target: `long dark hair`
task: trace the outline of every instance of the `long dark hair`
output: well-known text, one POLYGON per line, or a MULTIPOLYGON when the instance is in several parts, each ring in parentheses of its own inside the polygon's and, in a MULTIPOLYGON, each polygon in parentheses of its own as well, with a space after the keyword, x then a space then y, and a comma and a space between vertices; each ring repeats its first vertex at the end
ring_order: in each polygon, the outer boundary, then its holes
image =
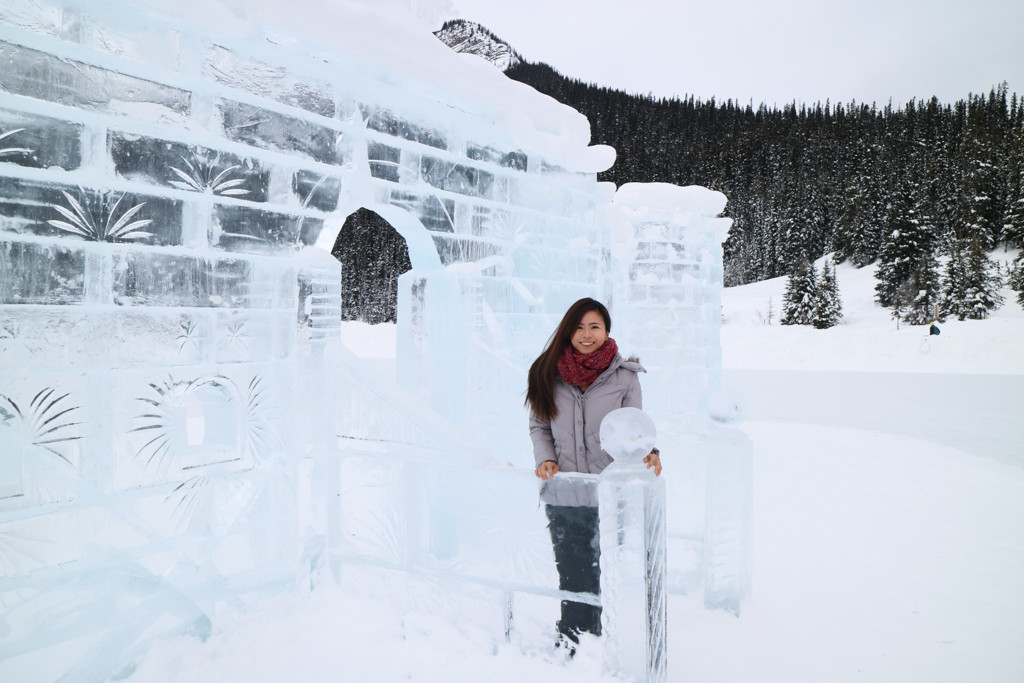
POLYGON ((604 321, 607 333, 611 331, 611 320, 607 308, 600 302, 591 298, 583 298, 574 303, 567 311, 544 350, 531 366, 528 375, 528 383, 525 404, 529 406, 533 416, 542 421, 549 421, 557 415, 558 411, 554 399, 554 388, 558 375, 557 363, 565 348, 571 344, 572 337, 585 314, 591 311, 599 312, 604 321))

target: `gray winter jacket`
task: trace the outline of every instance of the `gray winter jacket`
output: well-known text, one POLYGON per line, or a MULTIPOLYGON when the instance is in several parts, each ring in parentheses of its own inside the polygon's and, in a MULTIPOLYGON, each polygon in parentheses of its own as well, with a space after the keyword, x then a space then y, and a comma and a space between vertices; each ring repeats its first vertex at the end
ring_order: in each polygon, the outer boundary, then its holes
POLYGON ((647 371, 635 360, 623 360, 620 354, 616 354, 608 368, 584 391, 559 379, 554 388, 554 398, 558 413, 552 421, 546 422, 530 417, 530 435, 533 443, 536 466, 545 461, 555 461, 562 472, 599 473, 614 460, 600 448, 599 433, 601 421, 609 412, 622 407, 642 408, 642 395, 638 373, 647 371))

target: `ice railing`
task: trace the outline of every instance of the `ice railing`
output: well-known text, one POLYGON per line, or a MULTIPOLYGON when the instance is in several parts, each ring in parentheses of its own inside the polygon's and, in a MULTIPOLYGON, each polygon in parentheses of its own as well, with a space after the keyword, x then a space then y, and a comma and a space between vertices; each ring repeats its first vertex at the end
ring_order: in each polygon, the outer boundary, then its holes
POLYGON ((602 475, 558 474, 551 481, 540 483, 531 471, 497 468, 477 470, 411 459, 383 459, 371 453, 344 455, 335 476, 339 485, 332 536, 332 565, 344 581, 357 581, 370 593, 384 592, 396 600, 461 623, 475 625, 529 652, 552 652, 563 600, 601 606, 603 635, 597 641, 584 641, 583 647, 598 647, 606 670, 639 681, 664 681, 667 670, 665 484, 643 466, 611 465, 602 475), (545 509, 548 505, 591 508, 599 512, 600 594, 561 591, 545 509))

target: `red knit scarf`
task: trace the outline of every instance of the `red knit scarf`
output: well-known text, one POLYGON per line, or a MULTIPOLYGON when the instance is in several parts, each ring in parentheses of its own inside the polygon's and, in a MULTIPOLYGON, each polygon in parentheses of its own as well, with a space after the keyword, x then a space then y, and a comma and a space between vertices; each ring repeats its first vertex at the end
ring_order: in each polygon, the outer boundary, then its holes
POLYGON ((601 373, 608 368, 618 351, 616 341, 609 337, 605 343, 597 350, 590 354, 582 354, 571 345, 567 346, 559 360, 557 365, 561 378, 568 384, 581 387, 586 387, 593 383, 601 373))

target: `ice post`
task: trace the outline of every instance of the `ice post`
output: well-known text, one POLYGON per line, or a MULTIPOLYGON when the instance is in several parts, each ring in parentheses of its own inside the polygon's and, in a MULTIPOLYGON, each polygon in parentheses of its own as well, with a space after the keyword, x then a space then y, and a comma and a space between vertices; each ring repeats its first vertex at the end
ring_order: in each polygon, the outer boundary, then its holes
POLYGON ((598 488, 600 529, 602 618, 606 637, 605 667, 612 673, 637 681, 660 682, 667 680, 667 633, 665 485, 643 462, 643 458, 656 446, 656 428, 649 416, 636 408, 622 408, 607 415, 600 427, 601 447, 616 459, 601 474, 598 488))
POLYGON ((602 473, 599 486, 602 604, 606 639, 605 667, 612 673, 630 676, 633 680, 656 682, 667 681, 667 596, 664 572, 666 567, 665 488, 663 479, 657 478, 639 461, 624 463, 615 462, 602 473))

